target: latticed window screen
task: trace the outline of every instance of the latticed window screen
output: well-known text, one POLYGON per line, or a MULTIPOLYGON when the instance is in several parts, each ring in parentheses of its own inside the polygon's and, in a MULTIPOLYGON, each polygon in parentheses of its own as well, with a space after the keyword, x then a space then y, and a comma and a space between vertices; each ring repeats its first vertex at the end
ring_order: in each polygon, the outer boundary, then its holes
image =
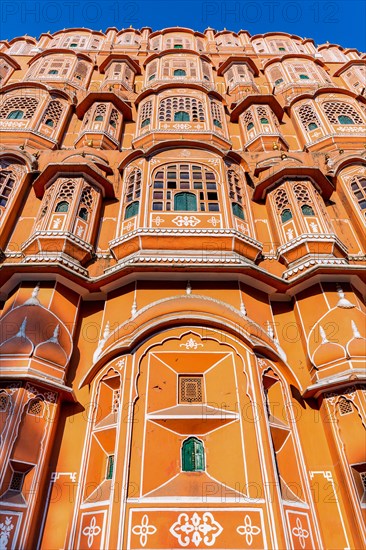
POLYGON ((298 110, 298 115, 301 123, 307 132, 315 129, 321 126, 320 120, 319 119, 314 108, 309 102, 300 106, 298 110))
POLYGON ((62 184, 59 189, 56 200, 58 201, 63 199, 66 200, 71 201, 75 190, 75 182, 71 180, 68 180, 63 183, 62 184))
POLYGON ((183 376, 179 376, 179 402, 184 403, 202 402, 203 390, 203 376, 183 376))
POLYGON ((0 206, 5 208, 10 197, 14 189, 15 185, 15 178, 12 172, 3 169, 0 173, 0 206))
POLYGON ((116 109, 112 109, 109 121, 109 125, 115 128, 117 127, 119 120, 119 114, 117 110, 116 109))
POLYGON ((362 486, 365 493, 366 491, 366 472, 361 472, 360 474, 362 486))
POLYGON ((128 177, 126 190, 125 201, 128 204, 140 198, 141 192, 142 171, 136 167, 128 177))
POLYGON ((223 124, 221 105, 213 101, 210 102, 211 109, 211 113, 213 121, 214 126, 219 127, 217 128, 222 128, 223 124))
POLYGON ((342 397, 339 401, 338 403, 339 411, 341 415, 345 415, 348 414, 353 413, 353 407, 350 401, 342 397))
POLYGON ((113 390, 112 399, 112 413, 118 413, 120 405, 121 390, 120 391, 120 388, 113 390))
POLYGON ((52 126, 52 127, 56 128, 61 118, 63 111, 63 106, 60 101, 54 100, 49 103, 49 104, 42 118, 42 122, 52 126), (51 121, 52 125, 48 122, 51 121))
POLYGON ((352 120, 354 124, 363 124, 363 121, 361 117, 357 112, 353 106, 347 103, 337 102, 333 101, 323 103, 322 107, 330 123, 335 124, 340 124, 340 117, 348 117, 352 120))
POLYGON ((243 201, 241 184, 240 179, 237 173, 232 169, 227 170, 227 176, 229 188, 229 196, 231 200, 232 207, 232 211, 234 215, 244 220, 245 218, 242 203, 243 201))
POLYGON ((309 191, 307 187, 301 184, 296 184, 293 189, 297 200, 300 204, 307 204, 312 203, 312 200, 310 196, 309 191))
POLYGON ((269 108, 262 106, 260 106, 256 108, 257 115, 260 123, 261 124, 270 124, 272 121, 272 114, 269 108))
POLYGON ((275 85, 277 85, 281 84, 284 80, 283 74, 282 72, 278 66, 277 66, 270 68, 268 72, 271 80, 275 85))
POLYGON ((154 61, 154 62, 149 63, 148 67, 146 72, 147 80, 154 80, 152 79, 156 78, 157 68, 157 62, 154 61))
POLYGON ((88 68, 86 64, 83 62, 79 61, 76 66, 74 73, 74 78, 82 82, 84 79, 85 81, 88 72, 88 68))
POLYGON ((162 72, 164 78, 173 77, 190 77, 196 80, 198 76, 197 69, 197 61, 190 60, 182 58, 180 59, 168 59, 163 61, 162 72))
POLYGON ((210 81, 212 79, 211 74, 211 68, 209 63, 205 61, 203 61, 201 62, 202 66, 203 79, 206 80, 210 81))
POLYGON ((254 122, 253 115, 251 110, 247 110, 249 111, 245 112, 242 118, 245 129, 248 131, 254 127, 254 122))
POLYGON ((197 199, 198 208, 201 212, 210 211, 219 211, 219 206, 216 177, 215 173, 207 167, 201 165, 187 164, 174 164, 163 166, 155 170, 153 177, 153 201, 152 206, 153 210, 160 211, 162 210, 169 211, 173 209, 173 205, 178 206, 174 199, 176 194, 182 191, 191 191, 190 196, 194 193, 197 199))
POLYGON ((191 49, 191 40, 180 37, 176 37, 178 38, 167 38, 165 43, 166 49, 171 49, 175 47, 176 46, 181 46, 186 49, 191 49))
POLYGON ((0 412, 4 412, 7 410, 9 403, 9 397, 6 393, 2 392, 1 394, 0 392, 0 412))
POLYGON ((6 100, 0 109, 0 118, 6 119, 12 111, 19 110, 23 112, 23 119, 31 119, 33 116, 37 108, 39 100, 33 97, 14 97, 6 100))
POLYGON ((88 219, 88 215, 92 210, 93 205, 94 201, 95 192, 91 186, 85 185, 82 191, 78 211, 78 216, 86 221, 88 219))
POLYGON ((13 472, 10 484, 9 489, 13 491, 20 492, 22 491, 22 489, 24 481, 24 473, 15 471, 16 472, 13 472))
POLYGON ((301 79, 305 76, 312 80, 319 80, 319 74, 316 68, 310 63, 299 63, 295 64, 289 63, 287 65, 287 69, 291 78, 292 79, 297 80, 301 79))
POLYGON ((366 213, 366 177, 355 176, 351 181, 350 187, 361 211, 366 213))
POLYGON ((27 409, 28 414, 39 416, 42 415, 43 411, 43 401, 40 399, 34 399, 29 402, 28 407, 28 411, 27 409))
POLYGON ((203 121, 205 120, 204 107, 202 102, 194 98, 186 97, 175 97, 163 99, 160 103, 159 108, 159 120, 169 122, 174 121, 175 115, 179 112, 183 112, 188 113, 189 120, 194 122, 203 121))
POLYGON ((290 41, 274 40, 269 42, 269 45, 272 52, 285 51, 289 52, 293 52, 294 50, 293 46, 290 41))
POLYGON ((0 82, 1 82, 5 79, 9 72, 10 72, 11 68, 9 64, 2 60, 0 62, 0 82))
POLYGON ((144 127, 150 124, 151 123, 152 111, 152 101, 147 101, 142 105, 140 113, 140 127, 144 127))

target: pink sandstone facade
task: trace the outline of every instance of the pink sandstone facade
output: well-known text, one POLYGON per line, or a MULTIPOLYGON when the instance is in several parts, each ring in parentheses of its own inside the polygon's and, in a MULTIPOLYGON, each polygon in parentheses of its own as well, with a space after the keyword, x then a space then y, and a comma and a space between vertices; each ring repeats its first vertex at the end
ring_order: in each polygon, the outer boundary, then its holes
POLYGON ((328 43, 317 48, 312 40, 283 33, 250 34, 170 28, 159 31, 109 28, 106 33, 71 28, 35 39, 27 36, 0 43, 0 253, 1 314, 0 323, 0 545, 2 549, 289 549, 359 549, 365 546, 366 477, 365 434, 365 268, 366 156, 365 144, 366 84, 365 54, 328 43))

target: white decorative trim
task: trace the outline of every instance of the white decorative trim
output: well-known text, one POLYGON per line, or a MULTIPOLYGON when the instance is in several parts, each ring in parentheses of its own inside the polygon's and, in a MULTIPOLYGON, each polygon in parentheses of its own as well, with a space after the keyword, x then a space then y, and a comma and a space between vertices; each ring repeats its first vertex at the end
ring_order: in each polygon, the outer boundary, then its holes
POLYGON ((197 547, 199 546, 202 541, 207 546, 214 546, 216 539, 222 532, 223 528, 214 518, 213 514, 210 512, 203 512, 202 517, 195 511, 191 517, 186 513, 180 513, 177 520, 169 529, 170 533, 177 539, 180 546, 185 547, 192 543, 197 547))
POLYGON ((238 526, 236 529, 239 535, 243 536, 245 535, 246 542, 248 546, 251 546, 253 541, 253 535, 255 536, 261 532, 261 528, 257 527, 259 526, 253 526, 251 518, 247 513, 244 518, 244 520, 243 525, 238 526))

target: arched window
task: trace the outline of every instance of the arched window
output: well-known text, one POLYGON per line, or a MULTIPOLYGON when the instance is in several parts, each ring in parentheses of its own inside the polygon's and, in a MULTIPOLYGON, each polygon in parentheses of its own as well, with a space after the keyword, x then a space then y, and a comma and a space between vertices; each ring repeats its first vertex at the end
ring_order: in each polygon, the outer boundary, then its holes
POLYGON ((0 206, 5 208, 10 197, 14 189, 15 184, 15 180, 14 175, 11 171, 5 170, 0 171, 0 206))
POLYGON ((308 126, 308 130, 310 131, 314 130, 318 128, 318 125, 316 123, 312 122, 313 123, 309 123, 308 126))
POLYGON ((212 117, 214 126, 215 126, 221 129, 223 124, 222 110, 220 104, 214 101, 211 101, 210 104, 212 117))
POLYGON ((24 115, 24 112, 21 110, 16 110, 12 111, 8 114, 7 119, 22 119, 24 115))
POLYGON ((269 122, 267 118, 263 117, 260 119, 260 123, 263 124, 269 124, 269 122))
POLYGON ((308 80, 309 78, 310 77, 306 74, 300 74, 299 77, 301 80, 308 80))
POLYGON ((301 208, 302 214, 305 216, 313 216, 315 215, 314 211, 312 207, 308 205, 302 205, 301 208))
POLYGON ((138 214, 139 208, 139 204, 138 200, 141 194, 141 186, 142 174, 141 169, 135 168, 129 176, 126 183, 125 200, 127 206, 125 212, 125 220, 138 214))
POLYGON ((247 130, 250 131, 253 127, 254 129, 254 124, 255 123, 251 122, 247 125, 247 130))
POLYGON ((284 209, 281 213, 281 220, 283 224, 291 219, 292 219, 292 213, 290 209, 284 209))
POLYGON ((103 115, 96 115, 94 120, 97 121, 103 121, 104 119, 103 115))
POLYGON ((338 118, 339 123, 343 125, 354 124, 355 124, 354 120, 350 117, 346 115, 339 115, 338 118))
POLYGON ((148 126, 150 123, 150 118, 147 118, 143 120, 141 124, 141 126, 142 128, 148 126))
POLYGON ((194 98, 181 96, 176 97, 171 97, 161 100, 159 107, 159 121, 170 122, 177 119, 174 116, 180 112, 184 112, 189 114, 189 118, 183 118, 179 120, 190 120, 193 122, 200 122, 205 121, 205 110, 202 102, 194 98))
POLYGON ((353 106, 347 103, 343 103, 338 101, 332 101, 323 103, 323 108, 326 115, 328 119, 331 124, 363 124, 363 121, 361 117, 353 106))
POLYGON ((61 201, 56 205, 55 212, 68 212, 69 207, 69 203, 65 201, 61 201))
POLYGON ((195 437, 190 437, 183 442, 182 449, 182 471, 188 472, 201 471, 205 471, 205 459, 203 442, 199 439, 195 437))
POLYGON ((85 221, 87 221, 88 217, 88 212, 87 208, 83 207, 79 209, 78 217, 84 220, 85 221))
POLYGON ((366 213, 366 178, 364 177, 355 176, 351 181, 350 186, 356 201, 361 211, 366 213))
POLYGON ((152 101, 146 101, 142 106, 140 112, 141 128, 143 128, 149 125, 151 121, 152 113, 152 101))
POLYGON ((243 196, 242 185, 238 173, 233 169, 229 169, 227 172, 227 177, 229 189, 229 195, 231 202, 233 215, 238 217, 243 220, 245 220, 244 210, 242 205, 243 203, 243 196))
POLYGON ((176 76, 186 76, 186 71, 182 69, 175 69, 173 75, 176 76))
POLYGON ((48 71, 48 74, 51 75, 56 75, 60 72, 59 71, 55 69, 50 69, 52 70, 48 71))
POLYGON ((174 164, 170 165, 164 165, 156 169, 153 174, 152 209, 158 211, 184 210, 216 212, 220 210, 218 197, 216 176, 215 172, 206 166, 193 164, 174 164), (184 198, 184 195, 176 199, 174 198, 183 192, 188 192, 189 196, 184 198))
POLYGON ((32 415, 39 416, 43 416, 44 407, 44 403, 42 399, 38 398, 35 398, 30 401, 28 405, 27 413, 32 415))
POLYGON ((315 110, 312 104, 307 103, 300 106, 297 111, 301 123, 305 130, 310 131, 314 130, 320 126, 320 122, 315 110))
POLYGON ((87 222, 89 215, 92 211, 94 200, 95 193, 93 188, 89 185, 85 185, 82 191, 78 208, 78 217, 87 222))
POLYGON ((174 199, 174 211, 197 211, 197 198, 195 194, 187 192, 183 192, 175 194, 174 199))
POLYGON ((174 121, 189 121, 190 119, 189 113, 185 111, 177 111, 174 115, 174 121))
POLYGON ((49 104, 42 118, 43 123, 50 127, 57 127, 58 124, 62 116, 64 109, 64 107, 61 102, 57 100, 52 100, 49 104))
POLYGON ((125 212, 125 220, 128 219, 137 215, 139 211, 139 202, 136 201, 127 206, 125 212))
POLYGON ((46 118, 45 125, 46 125, 50 127, 53 127, 54 125, 54 121, 52 119, 48 118, 47 120, 46 118))

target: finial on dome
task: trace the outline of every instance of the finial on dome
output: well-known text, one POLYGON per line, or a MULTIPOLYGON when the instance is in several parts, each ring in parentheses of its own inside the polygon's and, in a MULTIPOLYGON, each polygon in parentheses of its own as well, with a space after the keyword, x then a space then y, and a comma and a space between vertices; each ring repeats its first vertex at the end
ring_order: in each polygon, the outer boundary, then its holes
POLYGON ((40 283, 38 282, 36 286, 32 292, 31 298, 30 298, 23 304, 26 305, 40 305, 40 303, 38 299, 38 295, 40 288, 40 283))
POLYGON ((110 334, 110 324, 108 320, 107 322, 104 329, 103 334, 103 342, 105 342, 109 336, 110 334))
POLYGON ((362 337, 359 332, 356 323, 352 320, 351 319, 351 324, 352 328, 353 336, 355 339, 361 339, 362 337))
POLYGON ((346 309, 354 308, 356 306, 355 305, 351 303, 347 298, 346 300, 343 290, 339 284, 337 286, 337 291, 339 295, 340 298, 336 306, 337 307, 343 308, 346 309))
POLYGON ((132 318, 136 316, 137 312, 137 305, 136 298, 135 298, 132 305, 131 310, 131 316, 132 318))
POLYGON ((50 342, 55 343, 59 343, 58 336, 59 336, 60 326, 61 325, 57 324, 54 330, 53 334, 49 340, 47 341, 50 342))
POLYGON ((18 331, 16 335, 16 337, 22 338, 26 338, 26 334, 25 333, 27 321, 27 317, 25 317, 20 326, 18 331))
POLYGON ((191 286, 190 281, 187 281, 186 288, 186 294, 189 295, 190 295, 192 291, 192 287, 191 286))
POLYGON ((245 305, 242 299, 241 300, 240 305, 240 309, 241 315, 246 316, 247 316, 247 313, 245 305))
POLYGON ((270 323, 270 321, 267 321, 267 332, 268 336, 272 339, 274 339, 274 332, 273 328, 270 323))
POLYGON ((319 326, 319 330, 322 341, 321 343, 324 344, 329 343, 328 339, 327 339, 325 331, 322 326, 319 326))

